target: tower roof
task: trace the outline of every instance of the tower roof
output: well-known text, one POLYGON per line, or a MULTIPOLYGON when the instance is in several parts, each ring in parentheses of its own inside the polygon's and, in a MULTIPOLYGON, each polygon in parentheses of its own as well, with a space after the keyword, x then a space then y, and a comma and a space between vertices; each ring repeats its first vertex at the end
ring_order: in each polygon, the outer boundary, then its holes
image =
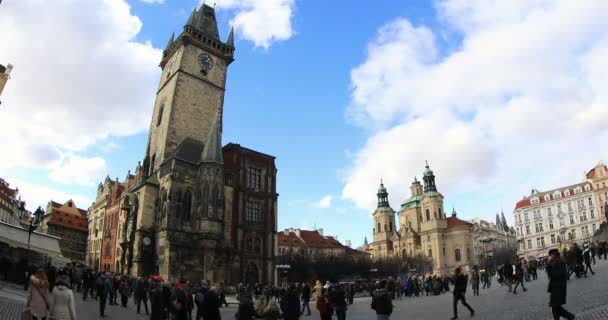
POLYGON ((223 164, 223 160, 221 138, 221 126, 220 119, 221 111, 219 107, 218 107, 215 119, 213 120, 212 125, 210 129, 208 138, 203 150, 201 160, 204 162, 214 162, 218 163, 223 164))
POLYGON ((234 47, 234 29, 232 26, 226 43, 226 44, 230 46, 234 47))
POLYGON ((198 30, 202 32, 207 35, 219 40, 219 35, 215 13, 215 9, 207 4, 203 3, 199 9, 195 13, 194 22, 193 26, 198 30))
POLYGON ((379 196, 381 194, 387 194, 387 190, 383 184, 382 178, 381 181, 378 191, 379 196))
POLYGON ((433 175, 433 171, 430 168, 428 164, 428 161, 426 161, 425 160, 426 164, 424 172, 424 176, 428 176, 433 175))

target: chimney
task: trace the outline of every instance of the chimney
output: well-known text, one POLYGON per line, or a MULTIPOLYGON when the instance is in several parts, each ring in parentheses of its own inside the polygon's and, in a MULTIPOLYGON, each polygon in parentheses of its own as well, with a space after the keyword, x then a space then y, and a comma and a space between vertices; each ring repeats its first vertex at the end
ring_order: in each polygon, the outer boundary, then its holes
POLYGON ((301 237, 301 231, 299 228, 295 230, 296 235, 299 237, 301 237))
POLYGON ((316 230, 318 231, 317 232, 322 236, 323 236, 323 229, 321 228, 316 230))
POLYGON ((348 239, 345 243, 346 246, 350 248, 352 245, 351 241, 349 240, 348 239))
POLYGON ((284 235, 287 236, 289 236, 290 230, 289 229, 285 229, 284 231, 284 235))

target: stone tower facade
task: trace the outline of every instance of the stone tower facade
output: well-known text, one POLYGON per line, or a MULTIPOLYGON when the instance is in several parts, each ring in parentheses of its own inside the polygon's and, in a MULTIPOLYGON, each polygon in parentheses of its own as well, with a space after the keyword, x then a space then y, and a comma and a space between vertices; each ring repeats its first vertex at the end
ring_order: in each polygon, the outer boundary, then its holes
POLYGON ((204 5, 197 11, 193 11, 180 36, 176 40, 172 34, 163 55, 160 65, 162 72, 150 127, 149 139, 144 164, 148 174, 156 170, 175 150, 180 143, 187 137, 200 141, 206 141, 212 122, 219 108, 220 120, 218 124, 221 131, 222 123, 221 118, 228 67, 233 60, 234 48, 233 32, 231 32, 226 42, 222 42, 219 37, 215 13, 212 7, 204 5))
POLYGON ((378 206, 373 214, 374 224, 373 242, 378 252, 384 253, 388 250, 392 250, 392 244, 391 240, 395 232, 394 224, 395 220, 395 211, 390 207, 388 199, 388 193, 382 182, 381 183, 377 193, 378 201, 378 206))
POLYGON ((257 283, 270 283, 275 277, 276 232, 278 219, 275 157, 232 143, 222 147, 223 107, 228 67, 234 60, 234 37, 232 29, 225 42, 220 39, 214 9, 204 4, 199 9, 193 11, 180 34, 171 36, 160 63, 162 69, 143 163, 138 163, 134 176, 129 173, 124 191, 119 199, 118 246, 116 253, 119 259, 115 269, 123 273, 138 276, 161 275, 166 281, 187 280, 194 282, 204 279, 216 284, 257 283))

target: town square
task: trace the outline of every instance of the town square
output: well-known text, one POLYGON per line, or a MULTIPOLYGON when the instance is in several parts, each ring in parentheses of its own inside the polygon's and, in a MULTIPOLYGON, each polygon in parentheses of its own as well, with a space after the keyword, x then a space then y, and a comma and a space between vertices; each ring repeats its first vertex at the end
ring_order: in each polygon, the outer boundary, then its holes
POLYGON ((373 2, 282 0, 71 0, 42 3, 38 0, 0 0, 0 259, 0 319, 38 320, 117 319, 183 320, 320 319, 608 319, 608 148, 608 59, 608 1, 536 0, 521 1, 461 0, 379 1, 373 2))

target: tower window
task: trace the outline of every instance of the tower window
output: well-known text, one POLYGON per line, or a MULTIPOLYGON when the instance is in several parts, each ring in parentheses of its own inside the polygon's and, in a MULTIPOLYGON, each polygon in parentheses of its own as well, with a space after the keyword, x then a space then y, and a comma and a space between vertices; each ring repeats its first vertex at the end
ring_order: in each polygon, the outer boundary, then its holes
POLYGON ((164 109, 164 104, 162 104, 159 110, 159 112, 157 116, 157 124, 155 125, 159 126, 161 124, 162 120, 163 113, 164 109))
POLYGON ((379 234, 381 231, 381 225, 379 222, 377 225, 377 230, 379 234))
POLYGON ((455 260, 456 262, 460 262, 461 260, 461 254, 460 249, 455 249, 455 260))
POLYGON ((186 219, 190 219, 191 208, 192 204, 192 194, 190 191, 186 191, 185 195, 184 193, 183 206, 183 218, 186 219))
POLYGON ((149 175, 151 175, 153 173, 154 169, 155 159, 155 155, 152 155, 151 160, 149 171, 149 175))
POLYGON ((430 221, 431 220, 430 211, 429 209, 426 209, 426 221, 430 221))
POLYGON ((389 222, 389 232, 392 232, 393 226, 392 222, 389 222))

